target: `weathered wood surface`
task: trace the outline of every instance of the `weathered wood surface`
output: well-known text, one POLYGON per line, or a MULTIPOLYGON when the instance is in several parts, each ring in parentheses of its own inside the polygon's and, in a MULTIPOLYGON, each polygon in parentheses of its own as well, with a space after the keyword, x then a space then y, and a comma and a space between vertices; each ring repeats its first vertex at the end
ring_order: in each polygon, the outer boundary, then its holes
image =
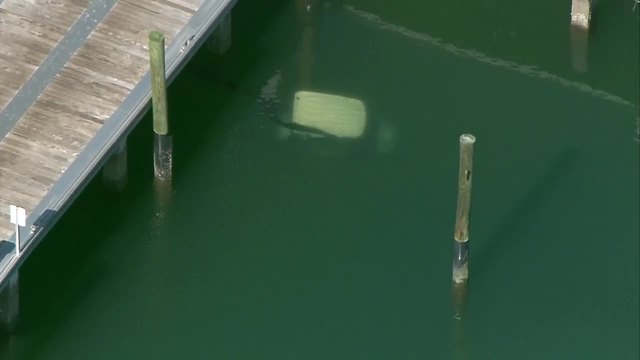
POLYGON ((61 0, 44 1, 5 0, 0 5, 0 109, 4 108, 9 101, 32 74, 80 15, 90 0, 77 1, 61 0))
MULTIPOLYGON (((0 240, 9 238, 14 232, 9 220, 9 203, 26 208, 29 213, 54 184, 147 71, 149 67, 147 41, 149 30, 158 30, 166 35, 167 46, 171 44, 173 37, 182 29, 204 0, 119 0, 86 41, 8 134, 0 142, 0 240)), ((0 112, 5 107, 88 6, 90 0, 4 0, 0 5, 0 112)))

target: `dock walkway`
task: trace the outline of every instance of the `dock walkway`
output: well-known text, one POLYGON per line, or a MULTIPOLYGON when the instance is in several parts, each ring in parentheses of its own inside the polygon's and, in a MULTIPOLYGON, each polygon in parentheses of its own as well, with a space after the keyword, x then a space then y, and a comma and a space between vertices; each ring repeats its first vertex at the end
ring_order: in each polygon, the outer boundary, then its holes
POLYGON ((111 153, 137 123, 150 104, 148 40, 149 32, 155 30, 162 32, 166 39, 166 69, 168 81, 172 79, 200 45, 228 15, 236 0, 0 0, 0 288, 31 252, 88 182, 102 167, 111 153), (26 227, 21 229, 21 251, 16 255, 14 230, 9 213, 10 204, 27 209, 26 227))

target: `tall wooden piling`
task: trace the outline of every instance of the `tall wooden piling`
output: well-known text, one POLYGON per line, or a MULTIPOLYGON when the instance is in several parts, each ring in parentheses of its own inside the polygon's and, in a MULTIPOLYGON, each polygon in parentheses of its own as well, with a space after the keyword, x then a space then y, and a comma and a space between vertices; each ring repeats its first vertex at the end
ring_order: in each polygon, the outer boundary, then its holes
POLYGON ((453 279, 454 283, 462 283, 467 281, 468 275, 469 241, 469 222, 471 202, 471 195, 473 172, 473 148, 475 141, 475 136, 468 134, 464 134, 460 136, 460 160, 458 190, 458 196, 454 240, 453 279))
POLYGON ((587 58, 588 54, 588 45, 589 29, 591 21, 591 0, 572 0, 570 33, 572 53, 572 65, 575 71, 586 72, 588 67, 588 62, 587 58))
POLYGON ((165 57, 164 34, 153 30, 149 35, 150 72, 151 78, 153 113, 154 145, 154 171, 156 179, 163 181, 171 181, 172 177, 172 163, 173 147, 168 118, 167 96, 165 66, 165 57))
POLYGON ((452 297, 454 320, 454 330, 453 359, 470 359, 465 334, 464 316, 467 298, 468 286, 469 234, 469 223, 471 203, 471 195, 473 172, 473 148, 475 141, 475 136, 468 134, 462 134, 459 139, 460 147, 458 195, 455 227, 454 234, 454 252, 452 278, 452 297))

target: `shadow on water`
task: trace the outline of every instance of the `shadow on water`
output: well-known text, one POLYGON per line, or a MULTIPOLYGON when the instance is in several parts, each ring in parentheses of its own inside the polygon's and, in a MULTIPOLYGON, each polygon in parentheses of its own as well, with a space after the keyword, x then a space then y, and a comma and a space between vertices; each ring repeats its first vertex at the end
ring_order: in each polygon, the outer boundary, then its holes
MULTIPOLYGON (((65 216, 51 231, 21 268, 20 296, 21 300, 20 318, 14 334, 0 334, 0 346, 9 353, 2 359, 10 359, 12 344, 22 338, 34 336, 47 337, 56 331, 49 324, 61 323, 65 321, 65 314, 82 302, 98 284, 102 282, 109 273, 109 265, 100 259, 99 253, 103 245, 113 234, 113 227, 99 226, 101 230, 98 234, 93 229, 95 224, 111 223, 116 224, 122 220, 124 212, 117 209, 124 209, 134 194, 129 192, 116 196, 102 189, 102 181, 93 181, 70 209, 65 216)), ((20 358, 31 357, 38 353, 38 348, 22 349, 20 358)))
POLYGON ((538 177, 522 198, 518 200, 507 216, 493 232, 484 239, 479 239, 486 245, 473 252, 471 257, 473 264, 472 277, 482 277, 484 272, 499 258, 506 253, 512 253, 514 248, 518 247, 520 242, 525 241, 519 235, 519 228, 529 223, 533 212, 537 211, 547 195, 553 189, 569 174, 578 156, 577 151, 571 148, 567 148, 557 156, 553 162, 549 164, 545 172, 538 177))

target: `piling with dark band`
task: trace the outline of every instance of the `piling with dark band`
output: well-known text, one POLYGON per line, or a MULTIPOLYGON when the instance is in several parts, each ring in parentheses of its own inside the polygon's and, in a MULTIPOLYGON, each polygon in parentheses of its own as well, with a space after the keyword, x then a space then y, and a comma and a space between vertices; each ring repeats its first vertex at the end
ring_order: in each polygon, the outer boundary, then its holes
POLYGON ((172 166, 173 146, 172 135, 161 135, 155 132, 154 137, 154 170, 155 178, 161 181, 171 181, 172 177, 172 166))
POLYGON ((165 66, 164 34, 153 30, 149 35, 150 74, 151 76, 152 98, 153 118, 154 140, 154 174, 157 179, 163 181, 171 181, 172 177, 172 161, 173 145, 169 127, 168 114, 165 66))
POLYGON ((454 283, 459 283, 466 282, 468 275, 468 270, 469 248, 468 242, 469 238, 469 220, 473 171, 473 146, 475 142, 475 136, 468 134, 464 134, 460 136, 460 161, 457 208, 454 239, 453 279, 454 283))
POLYGON ((473 146, 475 142, 475 136, 468 134, 464 134, 460 136, 460 156, 458 190, 458 195, 454 238, 452 282, 452 294, 453 312, 456 330, 454 347, 456 358, 469 358, 463 354, 467 353, 466 342, 463 329, 464 327, 463 321, 467 299, 468 285, 469 237, 469 220, 471 204, 471 193, 473 173, 473 146))
POLYGON ((454 248, 453 271, 453 278, 454 282, 458 283, 464 281, 468 278, 468 267, 469 249, 469 245, 468 241, 460 242, 462 241, 454 241, 454 248))

